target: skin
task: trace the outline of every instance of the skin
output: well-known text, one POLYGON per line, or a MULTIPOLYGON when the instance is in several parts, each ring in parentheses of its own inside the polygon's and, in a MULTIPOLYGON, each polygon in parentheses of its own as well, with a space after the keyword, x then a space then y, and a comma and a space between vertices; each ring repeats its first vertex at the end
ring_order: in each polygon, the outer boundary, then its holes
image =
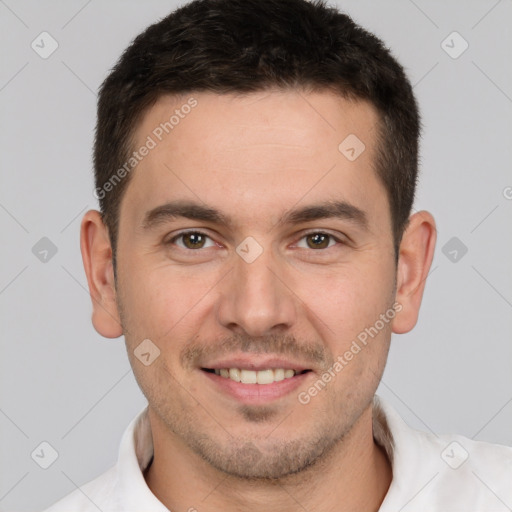
MULTIPOLYGON (((134 374, 148 401, 155 456, 144 477, 153 493, 171 510, 296 510, 300 506, 310 511, 378 510, 392 479, 390 462, 372 437, 372 400, 384 369, 392 332, 405 333, 414 328, 435 246, 435 223, 429 212, 412 214, 401 243, 396 267, 388 195, 374 171, 377 112, 363 101, 350 101, 328 92, 269 91, 242 95, 193 94, 198 104, 135 168, 121 204, 117 254, 117 283, 114 279, 109 235, 97 211, 89 211, 82 221, 81 246, 93 304, 93 325, 105 338, 124 335, 134 374), (292 392, 255 403, 227 393, 213 376, 202 370, 230 357, 242 357, 247 367, 273 356, 308 369, 292 392), (298 393, 307 391, 364 330, 396 304, 401 306, 394 317, 307 405, 298 402, 298 393), (150 210, 179 199, 221 211, 232 223, 164 217, 149 227, 145 221, 150 210), (329 201, 344 201, 364 212, 366 226, 352 218, 329 217, 296 223, 278 221, 292 210, 329 201), (349 161, 337 148, 349 134, 356 134, 367 149, 354 161, 349 161), (149 337, 161 354, 147 367, 133 355, 138 345, 149 337), (263 252, 249 264, 235 250, 249 236, 256 240, 263 252), (205 235, 203 248, 190 248, 190 238, 175 238, 185 229, 196 229, 205 235), (320 249, 313 243, 311 232, 333 235, 320 249)), ((137 147, 188 98, 163 97, 148 110, 136 131, 137 147)))

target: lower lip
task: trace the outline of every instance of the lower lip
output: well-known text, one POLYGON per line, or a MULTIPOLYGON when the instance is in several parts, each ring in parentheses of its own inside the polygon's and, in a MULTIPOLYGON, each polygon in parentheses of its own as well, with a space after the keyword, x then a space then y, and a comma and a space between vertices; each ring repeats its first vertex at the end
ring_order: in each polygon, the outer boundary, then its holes
POLYGON ((267 403, 290 394, 300 386, 309 376, 312 372, 303 373, 287 379, 269 384, 245 384, 208 372, 200 370, 202 374, 209 379, 223 392, 242 402, 250 404, 260 404, 267 403))

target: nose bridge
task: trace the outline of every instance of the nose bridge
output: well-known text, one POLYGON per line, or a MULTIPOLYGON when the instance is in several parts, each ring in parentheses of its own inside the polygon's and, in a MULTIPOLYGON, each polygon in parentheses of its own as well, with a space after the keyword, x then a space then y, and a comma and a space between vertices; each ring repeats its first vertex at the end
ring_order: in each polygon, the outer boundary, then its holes
POLYGON ((240 245, 233 263, 234 267, 224 287, 223 293, 218 311, 219 321, 225 327, 235 330, 242 331, 251 336, 261 336, 272 333, 277 329, 282 330, 291 326, 295 321, 296 310, 292 294, 283 283, 283 278, 279 276, 280 270, 277 262, 274 258, 271 250, 259 250, 257 256, 249 242, 248 246, 240 245), (251 258, 246 256, 252 252, 251 258))

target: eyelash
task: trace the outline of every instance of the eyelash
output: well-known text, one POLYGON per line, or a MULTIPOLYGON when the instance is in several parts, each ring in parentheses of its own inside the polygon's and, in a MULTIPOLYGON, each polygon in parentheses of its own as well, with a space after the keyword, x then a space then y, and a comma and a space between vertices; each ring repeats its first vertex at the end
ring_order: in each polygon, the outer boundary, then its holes
MULTIPOLYGON (((171 245, 175 244, 177 240, 184 236, 188 234, 195 234, 203 236, 213 241, 213 239, 207 234, 201 231, 197 230, 190 230, 181 232, 174 236, 169 240, 165 242, 165 245, 171 245)), ((311 235, 319 234, 326 235, 339 244, 344 245, 347 243, 330 233, 325 231, 314 230, 303 234, 299 240, 300 241, 311 235)), ((204 248, 195 249, 191 249, 186 247, 177 246, 181 249, 192 252, 199 251, 204 248)), ((334 246, 329 246, 322 249, 316 249, 306 248, 311 250, 320 252, 324 251, 333 247, 334 246)), ((208 249, 209 247, 205 248, 208 249)))

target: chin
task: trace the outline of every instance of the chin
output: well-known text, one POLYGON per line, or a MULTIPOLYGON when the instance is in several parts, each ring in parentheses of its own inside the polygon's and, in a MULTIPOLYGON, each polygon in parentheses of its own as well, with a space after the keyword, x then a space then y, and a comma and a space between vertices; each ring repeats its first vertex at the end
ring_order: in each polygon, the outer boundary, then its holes
POLYGON ((305 471, 320 462, 336 443, 341 440, 332 437, 315 435, 313 439, 285 440, 253 440, 231 439, 228 446, 224 446, 204 437, 197 444, 193 443, 192 447, 195 452, 212 467, 235 478, 246 480, 280 480, 305 471))

